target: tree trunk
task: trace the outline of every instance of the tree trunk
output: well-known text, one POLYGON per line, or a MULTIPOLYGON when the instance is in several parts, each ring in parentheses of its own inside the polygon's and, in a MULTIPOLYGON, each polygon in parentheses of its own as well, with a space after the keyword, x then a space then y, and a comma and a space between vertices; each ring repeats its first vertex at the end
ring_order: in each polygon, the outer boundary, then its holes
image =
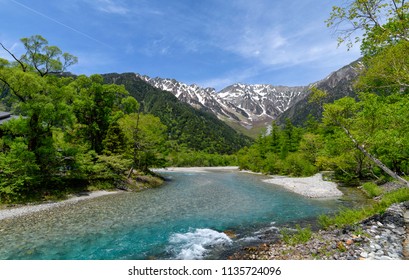
POLYGON ((345 126, 341 125, 341 126, 344 131, 353 142, 360 151, 371 160, 380 168, 386 173, 395 179, 402 183, 407 187, 409 187, 409 182, 403 178, 398 175, 390 169, 378 159, 376 158, 367 151, 364 147, 360 145, 357 141, 351 134, 347 128, 345 126))
POLYGON ((127 178, 128 180, 131 176, 134 170, 134 167, 133 164, 127 176, 127 178))

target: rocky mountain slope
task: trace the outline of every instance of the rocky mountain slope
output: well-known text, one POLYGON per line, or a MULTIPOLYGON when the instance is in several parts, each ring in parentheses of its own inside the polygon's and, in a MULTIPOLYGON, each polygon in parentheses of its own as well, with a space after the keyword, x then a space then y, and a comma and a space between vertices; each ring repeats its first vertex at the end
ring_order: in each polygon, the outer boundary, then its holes
POLYGON ((293 87, 265 85, 247 85, 238 83, 227 87, 218 92, 213 88, 202 88, 194 84, 188 85, 173 79, 153 78, 146 76, 136 75, 153 86, 159 89, 173 93, 178 99, 191 105, 196 108, 204 109, 212 112, 222 120, 232 123, 236 123, 247 128, 251 128, 259 123, 266 124, 270 122, 298 101, 304 98, 307 91, 308 87, 293 87))
POLYGON ((295 124, 302 124, 310 113, 318 119, 320 116, 320 109, 314 104, 308 103, 308 97, 310 94, 310 88, 313 86, 328 92, 328 97, 326 102, 331 102, 344 96, 355 96, 352 88, 353 80, 357 77, 360 66, 360 62, 355 62, 334 72, 324 79, 315 83, 306 86, 292 87, 263 84, 248 85, 239 83, 229 86, 218 92, 213 88, 203 88, 194 84, 190 85, 174 80, 176 79, 153 78, 136 74, 136 76, 158 89, 171 92, 180 100, 191 105, 196 108, 212 112, 220 119, 226 122, 236 128, 241 127, 243 132, 243 127, 249 130, 255 128, 265 127, 270 124, 272 120, 277 120, 279 123, 290 117, 295 124))
MULTIPOLYGON (((157 88, 146 82, 133 73, 128 73, 120 74, 113 73, 103 75, 105 83, 114 83, 124 85, 128 92, 142 105, 142 112, 146 113, 150 113, 160 118, 163 124, 167 126, 169 139, 173 141, 181 147, 186 147, 193 150, 204 151, 211 153, 229 154, 237 151, 243 147, 250 144, 251 140, 235 130, 219 119, 212 113, 205 110, 199 110, 179 100, 172 93, 157 88)), ((185 92, 183 94, 187 95, 189 93, 185 92)))
MULTIPOLYGON (((331 103, 340 98, 347 96, 355 97, 356 94, 353 88, 354 82, 363 68, 363 64, 358 60, 332 73, 324 79, 313 84, 309 85, 308 89, 312 87, 313 85, 319 89, 325 91, 329 94, 323 103, 331 103)), ((308 115, 311 115, 317 119, 321 118, 322 109, 316 104, 308 102, 308 98, 311 92, 308 90, 307 91, 303 98, 296 102, 287 110, 278 116, 276 120, 279 123, 284 123, 286 118, 290 118, 293 124, 302 125, 307 119, 308 115)))

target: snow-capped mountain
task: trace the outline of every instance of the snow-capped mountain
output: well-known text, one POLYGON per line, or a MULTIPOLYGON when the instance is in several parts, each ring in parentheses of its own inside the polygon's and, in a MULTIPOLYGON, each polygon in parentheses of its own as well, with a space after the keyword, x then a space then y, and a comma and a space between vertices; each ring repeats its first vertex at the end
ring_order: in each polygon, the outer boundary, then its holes
POLYGON ((249 120, 256 120, 265 117, 273 119, 286 110, 297 101, 304 96, 307 87, 297 87, 275 86, 264 84, 247 85, 243 84, 234 84, 234 85, 227 87, 218 93, 218 97, 227 103, 232 104, 245 112, 244 116, 248 116, 249 120))
POLYGON ((236 122, 245 127, 250 128, 255 124, 262 122, 268 124, 279 115, 307 94, 308 87, 294 87, 263 85, 247 85, 238 83, 227 87, 218 92, 213 88, 203 88, 196 85, 188 85, 177 81, 173 79, 153 78, 146 76, 137 75, 138 77, 159 89, 171 92, 180 100, 198 108, 209 110, 218 116, 221 120, 236 122))
MULTIPOLYGON (((346 96, 355 97, 357 96, 353 86, 354 82, 364 68, 361 60, 357 60, 332 73, 322 80, 312 84, 308 88, 313 86, 328 93, 328 96, 325 98, 324 103, 331 103, 338 99, 346 96)), ((308 102, 308 97, 311 91, 307 91, 307 95, 302 99, 297 102, 287 110, 278 116, 277 121, 279 123, 283 123, 287 118, 291 119, 292 123, 298 125, 302 125, 307 119, 309 115, 317 119, 322 118, 322 108, 317 104, 308 102)))

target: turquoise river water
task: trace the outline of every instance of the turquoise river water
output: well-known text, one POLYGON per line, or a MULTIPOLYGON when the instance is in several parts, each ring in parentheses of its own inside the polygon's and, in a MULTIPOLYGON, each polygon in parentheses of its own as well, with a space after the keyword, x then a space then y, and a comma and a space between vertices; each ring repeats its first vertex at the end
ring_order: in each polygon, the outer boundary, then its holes
POLYGON ((343 206, 351 206, 351 201, 335 199, 322 200, 305 198, 279 187, 263 182, 264 176, 230 171, 197 172, 162 172, 169 180, 162 187, 135 193, 123 193, 82 201, 72 205, 63 206, 17 218, 0 221, 0 259, 66 259, 70 260, 79 259, 115 260, 138 259, 216 259, 226 257, 228 253, 242 246, 263 241, 276 233, 278 228, 284 225, 313 221, 320 214, 331 213, 343 206), (223 232, 227 230, 234 233, 235 238, 231 239, 223 232))

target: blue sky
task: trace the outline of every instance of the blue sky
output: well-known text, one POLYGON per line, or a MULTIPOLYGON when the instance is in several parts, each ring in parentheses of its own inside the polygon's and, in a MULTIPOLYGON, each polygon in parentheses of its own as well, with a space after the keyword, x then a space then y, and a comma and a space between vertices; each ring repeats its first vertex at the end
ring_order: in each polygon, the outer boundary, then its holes
MULTIPOLYGON (((2 21, 0 32, 0 42, 20 56, 24 50, 18 39, 38 34, 46 38, 50 43, 78 57, 79 63, 69 69, 72 73, 81 74, 135 72, 153 77, 172 78, 190 84, 195 83, 204 87, 214 87, 219 90, 236 82, 281 85, 305 85, 324 78, 333 71, 357 59, 360 55, 358 46, 348 52, 344 46, 337 48, 337 41, 325 24, 333 5, 341 4, 343 0, 229 0, 57 0, 53 1, 39 0, 0 0, 0 17, 2 21)), ((0 49, 0 56, 7 58, 7 54, 0 49)))

